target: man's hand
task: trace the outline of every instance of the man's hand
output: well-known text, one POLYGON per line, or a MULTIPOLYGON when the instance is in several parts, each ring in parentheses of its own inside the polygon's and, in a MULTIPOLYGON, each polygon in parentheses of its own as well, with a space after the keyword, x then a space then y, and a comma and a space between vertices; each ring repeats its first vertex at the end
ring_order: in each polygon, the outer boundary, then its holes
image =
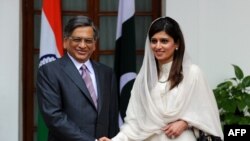
POLYGON ((102 137, 97 140, 99 141, 110 141, 112 140, 106 137, 102 137))

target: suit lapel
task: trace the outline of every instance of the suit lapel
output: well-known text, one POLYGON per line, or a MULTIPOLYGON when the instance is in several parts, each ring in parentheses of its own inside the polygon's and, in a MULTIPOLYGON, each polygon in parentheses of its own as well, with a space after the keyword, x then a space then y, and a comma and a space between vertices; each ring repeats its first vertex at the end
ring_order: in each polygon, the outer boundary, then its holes
POLYGON ((103 95, 101 90, 100 89, 102 86, 101 79, 100 74, 101 76, 101 72, 98 64, 92 61, 91 62, 92 66, 94 70, 96 79, 97 87, 98 101, 97 100, 98 104, 98 112, 99 114, 102 107, 103 99, 103 95))
POLYGON ((70 59, 66 53, 62 58, 62 67, 64 68, 63 70, 67 75, 67 76, 71 78, 71 80, 75 83, 73 84, 77 85, 82 92, 89 100, 89 102, 90 100, 92 104, 95 108, 93 101, 87 88, 79 72, 73 63, 70 59))

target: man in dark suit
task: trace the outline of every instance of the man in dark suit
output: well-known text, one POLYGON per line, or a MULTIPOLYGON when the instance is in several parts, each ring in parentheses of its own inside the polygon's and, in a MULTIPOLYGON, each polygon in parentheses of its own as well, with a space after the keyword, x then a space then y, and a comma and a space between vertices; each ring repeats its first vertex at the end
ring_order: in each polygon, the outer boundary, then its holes
POLYGON ((113 137, 119 131, 118 122, 118 99, 115 76, 111 68, 99 63, 92 61, 90 58, 96 47, 96 41, 98 37, 98 32, 92 21, 88 17, 82 16, 76 16, 70 20, 65 27, 64 32, 64 47, 67 51, 63 57, 52 62, 44 65, 39 68, 37 78, 37 92, 39 108, 49 130, 48 141, 93 141, 103 136, 113 137), (89 84, 82 77, 86 72, 82 70, 82 65, 86 66, 88 74, 92 81, 92 90, 89 90, 89 84), (92 99, 92 94, 94 94, 95 99, 92 99))

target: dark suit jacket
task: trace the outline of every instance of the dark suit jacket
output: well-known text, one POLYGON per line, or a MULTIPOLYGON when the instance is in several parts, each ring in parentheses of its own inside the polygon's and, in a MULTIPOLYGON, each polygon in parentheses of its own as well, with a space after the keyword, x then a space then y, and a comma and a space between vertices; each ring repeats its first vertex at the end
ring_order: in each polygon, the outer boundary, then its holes
POLYGON ((96 109, 84 82, 79 72, 67 54, 62 57, 63 58, 58 59, 39 68, 37 78, 37 92, 39 108, 42 114, 46 124, 49 129, 49 134, 48 141, 93 141, 103 136, 113 137, 118 131, 118 97, 114 73, 111 68, 96 62, 91 61, 96 77, 98 97, 98 109, 96 109))

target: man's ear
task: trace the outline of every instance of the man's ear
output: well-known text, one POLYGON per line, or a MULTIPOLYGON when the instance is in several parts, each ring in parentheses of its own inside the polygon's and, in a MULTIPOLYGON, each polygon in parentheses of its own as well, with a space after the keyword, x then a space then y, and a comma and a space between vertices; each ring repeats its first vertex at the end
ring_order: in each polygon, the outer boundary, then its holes
POLYGON ((63 49, 66 50, 69 43, 68 43, 69 41, 67 40, 69 39, 65 37, 63 40, 63 49))

